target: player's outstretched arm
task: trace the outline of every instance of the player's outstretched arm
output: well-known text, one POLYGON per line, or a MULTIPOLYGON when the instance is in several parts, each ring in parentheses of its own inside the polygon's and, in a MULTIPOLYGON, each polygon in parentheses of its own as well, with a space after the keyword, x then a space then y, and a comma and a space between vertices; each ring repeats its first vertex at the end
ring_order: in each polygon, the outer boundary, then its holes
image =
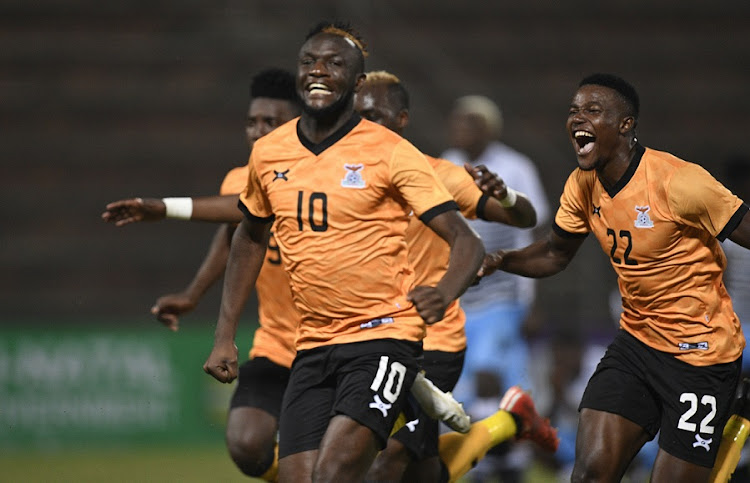
POLYGON ((535 209, 526 195, 507 186, 502 179, 483 165, 474 167, 465 163, 464 168, 474 179, 478 187, 490 198, 485 207, 484 218, 489 221, 497 222, 522 228, 529 228, 535 226, 537 222, 537 217, 535 209))
POLYGON ((165 295, 158 298, 151 311, 162 324, 173 331, 177 331, 179 326, 179 316, 193 310, 206 292, 223 274, 227 263, 232 236, 235 229, 234 225, 228 224, 222 224, 217 230, 207 253, 201 265, 187 288, 181 292, 165 295))
POLYGON ((484 248, 480 239, 456 211, 448 211, 435 216, 426 224, 450 245, 450 258, 447 270, 440 281, 435 287, 421 286, 415 288, 409 294, 408 299, 414 303, 420 315, 428 325, 442 320, 445 310, 451 302, 460 296, 474 280, 477 272, 481 265, 484 255, 484 248))
POLYGON ((221 382, 229 383, 235 379, 238 373, 237 348, 234 341, 240 316, 246 301, 255 283, 263 262, 270 234, 271 223, 252 222, 246 219, 238 226, 233 237, 226 269, 220 311, 215 331, 213 349, 203 367, 206 372, 221 382))
POLYGON ((551 276, 564 270, 575 255, 585 238, 580 237, 570 238, 562 238, 553 231, 551 231, 546 239, 540 240, 526 247, 515 250, 499 250, 487 255, 478 274, 479 278, 489 275, 495 271, 500 270, 532 278, 541 278, 551 276))
POLYGON ((123 226, 132 223, 143 221, 157 221, 166 218, 166 206, 163 200, 154 198, 132 198, 112 202, 106 205, 105 211, 100 215, 104 221, 113 223, 117 226, 123 226))
POLYGON ((108 204, 101 216, 104 221, 113 223, 117 226, 143 221, 158 221, 166 218, 223 223, 239 223, 242 219, 242 214, 238 207, 238 194, 197 197, 157 198, 134 198, 116 201, 108 204))
POLYGON ((224 195, 197 197, 192 198, 193 202, 193 207, 191 216, 191 220, 196 221, 200 221, 224 223, 237 223, 241 222, 243 218, 243 213, 238 209, 239 196, 235 194, 233 195, 224 195))

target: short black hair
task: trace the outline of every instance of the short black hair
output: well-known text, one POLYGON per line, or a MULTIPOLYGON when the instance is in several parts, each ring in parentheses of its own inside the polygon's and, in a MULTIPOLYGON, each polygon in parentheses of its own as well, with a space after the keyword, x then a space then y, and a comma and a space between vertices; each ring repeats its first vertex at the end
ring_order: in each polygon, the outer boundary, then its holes
POLYGON ((355 47, 359 55, 358 58, 359 64, 358 68, 361 74, 365 72, 365 59, 369 54, 367 50, 367 45, 360 33, 353 28, 349 22, 339 20, 331 21, 324 20, 315 25, 308 33, 305 38, 305 42, 314 36, 323 33, 333 34, 345 39, 355 47))
POLYGON ((638 94, 635 88, 621 77, 612 74, 602 73, 595 73, 586 77, 579 83, 579 87, 586 85, 597 85, 607 87, 615 90, 628 105, 631 110, 631 114, 637 121, 639 116, 640 103, 638 94))
POLYGON ((295 85, 295 76, 290 72, 286 70, 278 68, 268 68, 257 73, 252 79, 250 86, 250 96, 254 99, 259 97, 290 101, 295 104, 299 103, 295 85))

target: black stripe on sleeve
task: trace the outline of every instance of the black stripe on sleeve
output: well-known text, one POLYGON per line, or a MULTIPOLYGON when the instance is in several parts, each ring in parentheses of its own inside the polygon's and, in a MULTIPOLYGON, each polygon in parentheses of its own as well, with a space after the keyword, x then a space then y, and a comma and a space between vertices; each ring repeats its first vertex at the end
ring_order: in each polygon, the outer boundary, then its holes
POLYGON ((485 211, 486 205, 489 199, 489 196, 483 193, 478 202, 476 208, 476 212, 477 218, 487 221, 485 211))
POLYGON ((565 230, 555 223, 553 221, 552 227, 553 231, 559 236, 563 238, 574 239, 586 238, 588 236, 588 232, 584 233, 572 233, 565 230))
POLYGON ((259 223, 270 223, 274 221, 275 217, 274 215, 267 217, 258 217, 252 214, 244 204, 242 201, 238 201, 238 207, 249 221, 259 223))
POLYGON ((434 218, 439 215, 446 212, 453 210, 460 210, 457 204, 454 200, 450 200, 440 204, 428 210, 422 214, 419 218, 422 222, 426 224, 434 218))
POLYGON ((716 237, 718 240, 723 242, 739 225, 743 218, 750 208, 744 202, 736 211, 722 230, 716 237))

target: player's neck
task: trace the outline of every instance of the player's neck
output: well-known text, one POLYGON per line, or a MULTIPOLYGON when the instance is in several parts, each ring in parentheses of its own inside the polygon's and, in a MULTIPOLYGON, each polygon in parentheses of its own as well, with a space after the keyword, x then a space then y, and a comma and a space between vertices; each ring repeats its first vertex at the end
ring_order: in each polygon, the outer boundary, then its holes
POLYGON ((349 121, 354 113, 353 107, 350 109, 345 109, 335 112, 318 115, 314 115, 310 113, 304 112, 301 117, 299 122, 301 131, 308 140, 315 144, 319 144, 336 132, 349 121))
POLYGON ((613 187, 625 174, 629 167, 632 160, 636 153, 636 143, 624 149, 621 149, 614 153, 613 157, 602 164, 597 170, 598 177, 603 186, 608 189, 613 187))

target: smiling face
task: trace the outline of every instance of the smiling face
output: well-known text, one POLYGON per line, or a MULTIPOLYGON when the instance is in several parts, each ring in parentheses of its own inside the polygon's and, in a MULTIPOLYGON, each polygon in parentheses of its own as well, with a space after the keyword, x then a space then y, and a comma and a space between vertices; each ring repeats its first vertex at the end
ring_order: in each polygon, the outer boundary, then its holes
POLYGON ((338 35, 327 33, 320 33, 307 40, 300 50, 298 59, 297 80, 297 91, 306 113, 314 117, 319 117, 338 113, 351 105, 352 97, 364 79, 362 54, 351 41, 338 35))
POLYGON ((594 84, 580 86, 571 102, 566 125, 577 159, 580 169, 585 170, 602 169, 612 159, 621 158, 628 153, 634 134, 635 120, 631 115, 627 104, 614 89, 594 84))

